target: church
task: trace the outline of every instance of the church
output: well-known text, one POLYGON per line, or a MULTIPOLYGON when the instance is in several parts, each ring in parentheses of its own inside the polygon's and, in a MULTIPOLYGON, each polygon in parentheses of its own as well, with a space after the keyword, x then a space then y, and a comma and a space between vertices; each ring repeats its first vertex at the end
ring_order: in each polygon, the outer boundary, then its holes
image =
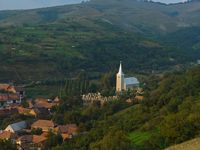
POLYGON ((139 87, 139 82, 137 78, 133 77, 129 77, 125 78, 125 76, 122 70, 122 63, 120 62, 119 72, 117 73, 116 78, 116 92, 119 92, 124 91, 129 89, 133 89, 134 88, 139 87))

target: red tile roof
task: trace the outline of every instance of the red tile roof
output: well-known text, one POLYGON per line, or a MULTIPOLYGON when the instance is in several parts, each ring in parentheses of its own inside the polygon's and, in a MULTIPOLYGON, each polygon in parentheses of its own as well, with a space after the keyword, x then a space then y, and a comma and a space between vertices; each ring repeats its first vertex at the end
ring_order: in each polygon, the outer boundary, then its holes
POLYGON ((58 131, 63 134, 75 134, 77 132, 78 128, 75 124, 69 124, 67 125, 59 125, 57 128, 58 131))
POLYGON ((35 122, 31 125, 31 128, 40 128, 44 131, 48 131, 49 129, 53 129, 55 125, 54 125, 53 121, 49 120, 39 120, 35 122))
POLYGON ((43 142, 47 139, 47 138, 41 135, 40 136, 38 135, 33 135, 32 142, 36 144, 43 142))
POLYGON ((13 85, 9 84, 0 84, 0 90, 4 90, 4 91, 16 93, 15 87, 13 85))
POLYGON ((21 97, 17 94, 0 94, 0 101, 14 100, 19 100, 20 98, 21 97))
POLYGON ((14 133, 7 131, 0 131, 0 139, 16 139, 17 137, 18 136, 14 133))
POLYGON ((36 98, 34 107, 39 108, 45 108, 50 109, 54 106, 58 104, 49 102, 47 101, 49 100, 45 99, 39 98, 41 99, 37 99, 36 98))

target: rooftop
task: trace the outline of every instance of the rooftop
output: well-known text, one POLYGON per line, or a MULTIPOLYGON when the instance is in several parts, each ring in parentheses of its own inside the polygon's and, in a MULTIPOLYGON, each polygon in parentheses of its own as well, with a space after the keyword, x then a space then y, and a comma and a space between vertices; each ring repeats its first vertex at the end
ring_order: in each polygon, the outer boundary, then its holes
POLYGON ((133 77, 129 77, 124 79, 126 84, 126 85, 139 84, 139 82, 137 78, 133 77))
POLYGON ((27 127, 25 126, 27 126, 25 121, 20 121, 22 122, 18 122, 13 124, 8 125, 6 129, 5 130, 5 131, 16 132, 21 130, 25 128, 27 127))
POLYGON ((14 100, 19 100, 20 98, 21 97, 17 94, 13 94, 7 93, 9 94, 0 94, 0 101, 14 100))
POLYGON ((54 125, 53 121, 49 120, 38 120, 31 125, 33 128, 41 128, 45 127, 50 128, 54 128, 55 125, 54 125))
POLYGON ((18 136, 14 133, 7 131, 0 131, 0 139, 16 139, 17 137, 18 136))

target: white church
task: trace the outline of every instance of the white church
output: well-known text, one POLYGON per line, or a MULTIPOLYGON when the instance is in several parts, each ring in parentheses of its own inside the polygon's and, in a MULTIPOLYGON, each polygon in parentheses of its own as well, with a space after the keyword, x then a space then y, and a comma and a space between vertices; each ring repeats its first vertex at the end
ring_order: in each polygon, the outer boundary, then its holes
POLYGON ((122 70, 122 63, 120 62, 119 72, 117 73, 116 78, 116 92, 120 92, 130 89, 134 88, 139 87, 139 82, 137 78, 133 77, 129 77, 125 78, 124 76, 125 76, 122 70))

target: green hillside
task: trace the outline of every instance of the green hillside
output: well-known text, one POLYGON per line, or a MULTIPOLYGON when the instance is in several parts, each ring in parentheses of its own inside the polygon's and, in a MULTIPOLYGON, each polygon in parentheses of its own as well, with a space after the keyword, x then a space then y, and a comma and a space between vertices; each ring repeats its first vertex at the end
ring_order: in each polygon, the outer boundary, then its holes
POLYGON ((136 32, 145 33, 145 34, 157 31, 164 32, 169 32, 181 29, 187 27, 197 26, 200 24, 198 12, 200 8, 200 2, 196 1, 184 4, 165 5, 160 3, 147 2, 132 0, 122 0, 124 1, 112 0, 108 1, 104 0, 92 0, 89 2, 85 2, 81 4, 49 8, 39 9, 24 11, 4 11, 0 12, 0 23, 2 26, 13 25, 29 24, 48 23, 56 22, 62 20, 67 20, 72 19, 78 21, 89 21, 100 20, 105 23, 112 24, 127 30, 136 32))
POLYGON ((200 81, 200 70, 199 66, 183 72, 178 72, 166 74, 162 77, 152 76, 147 80, 145 88, 145 99, 143 102, 134 105, 124 102, 123 98, 100 107, 98 105, 94 105, 80 109, 68 111, 63 109, 63 106, 59 107, 54 120, 58 122, 65 122, 76 121, 80 126, 82 131, 87 131, 82 134, 66 142, 62 145, 54 149, 80 149, 85 150, 89 149, 94 150, 113 150, 117 149, 122 150, 161 150, 170 146, 176 144, 192 139, 199 136, 200 127, 199 116, 200 97, 199 95, 200 89, 199 85, 200 81))
POLYGON ((198 19, 199 2, 194 2, 183 4, 169 5, 165 5, 158 3, 133 1, 129 0, 120 1, 114 0, 109 1, 99 0, 92 0, 92 1, 80 4, 31 10, 15 11, 0 11, 0 62, 1 66, 0 73, 0 82, 16 81, 22 83, 26 83, 34 81, 62 80, 67 77, 73 77, 81 70, 90 73, 91 78, 98 78, 100 73, 107 72, 111 70, 115 71, 118 66, 119 60, 124 60, 125 68, 130 74, 135 73, 146 73, 157 72, 170 69, 175 69, 190 65, 190 63, 195 63, 200 56, 199 45, 199 34, 200 32, 198 19), (182 23, 188 25, 179 25, 182 23))

